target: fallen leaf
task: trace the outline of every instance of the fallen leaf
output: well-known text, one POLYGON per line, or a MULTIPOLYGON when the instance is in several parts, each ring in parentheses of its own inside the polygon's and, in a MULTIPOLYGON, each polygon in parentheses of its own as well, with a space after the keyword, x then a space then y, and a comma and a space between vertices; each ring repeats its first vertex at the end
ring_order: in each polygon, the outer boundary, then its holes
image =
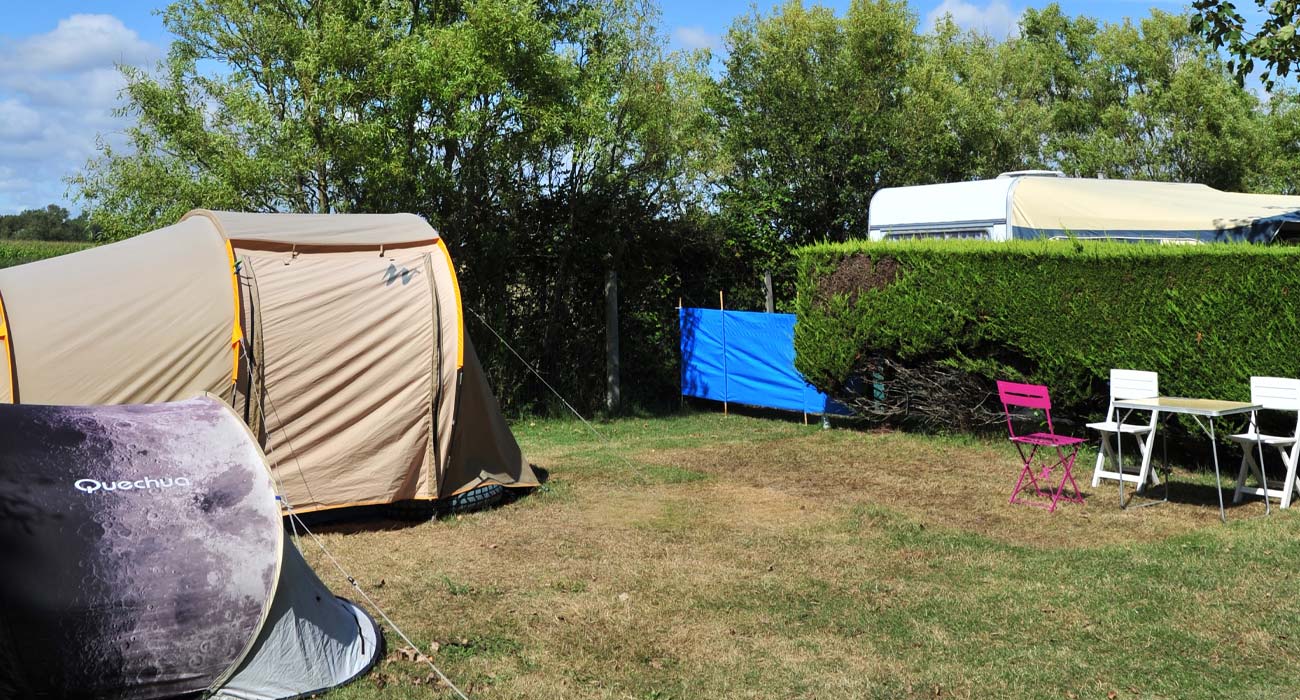
POLYGON ((631 596, 625 592, 618 595, 618 600, 622 602, 627 602, 631 596))
POLYGON ((1107 700, 1115 700, 1118 696, 1118 692, 1112 690, 1107 693, 1107 700))

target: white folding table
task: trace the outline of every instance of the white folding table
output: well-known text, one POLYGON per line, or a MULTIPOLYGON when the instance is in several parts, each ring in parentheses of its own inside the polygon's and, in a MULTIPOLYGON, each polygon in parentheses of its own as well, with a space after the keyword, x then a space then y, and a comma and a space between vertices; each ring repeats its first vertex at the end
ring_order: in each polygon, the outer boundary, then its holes
MULTIPOLYGON (((1158 413, 1188 415, 1205 432, 1211 441, 1221 521, 1226 523, 1226 517, 1218 457, 1218 447, 1214 425, 1215 418, 1251 413, 1263 409, 1262 405, 1252 403, 1176 397, 1155 397, 1135 399, 1116 399, 1113 405, 1117 411, 1124 411, 1119 420, 1122 424, 1133 411, 1150 411, 1158 413)), ((1117 467, 1122 477, 1118 480, 1120 507, 1125 509, 1122 448, 1122 440, 1117 440, 1117 467)), ((1266 514, 1271 514, 1267 493, 1267 481, 1261 470, 1261 478, 1264 482, 1266 514)), ((1165 495, 1161 502, 1168 500, 1169 479, 1166 474, 1165 495)), ((1260 449, 1260 464, 1264 463, 1261 444, 1260 449)))

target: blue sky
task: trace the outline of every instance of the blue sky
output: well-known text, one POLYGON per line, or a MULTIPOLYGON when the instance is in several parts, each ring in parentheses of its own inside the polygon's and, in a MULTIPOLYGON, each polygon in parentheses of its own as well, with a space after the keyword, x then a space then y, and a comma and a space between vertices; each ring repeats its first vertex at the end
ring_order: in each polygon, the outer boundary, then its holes
MULTIPOLYGON (((57 203, 75 210, 62 179, 75 172, 94 154, 97 139, 113 144, 122 142, 123 120, 113 115, 122 81, 114 64, 153 65, 165 52, 170 38, 152 8, 165 3, 145 0, 0 0, 0 214, 57 203)), ((723 49, 722 38, 733 19, 756 8, 765 13, 778 3, 766 0, 660 0, 662 29, 674 47, 723 49)), ((1013 30, 1017 17, 1027 7, 1043 7, 1049 0, 910 0, 924 27, 943 13, 951 13, 959 25, 1003 37, 1013 30)), ((1176 12, 1191 4, 1182 0, 1063 0, 1059 3, 1069 14, 1086 14, 1108 21, 1145 16, 1153 6, 1176 12)), ((806 4, 824 4, 843 12, 849 0, 806 0, 806 4)))

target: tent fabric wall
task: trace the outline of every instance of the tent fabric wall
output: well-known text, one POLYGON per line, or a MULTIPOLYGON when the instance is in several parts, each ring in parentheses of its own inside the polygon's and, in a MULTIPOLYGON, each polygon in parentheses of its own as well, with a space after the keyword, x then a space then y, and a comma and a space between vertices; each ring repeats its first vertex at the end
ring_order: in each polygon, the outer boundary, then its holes
POLYGON ((246 656, 269 610, 278 579, 283 532, 273 486, 262 455, 237 417, 217 399, 198 398, 170 404, 107 406, 0 405, 0 571, 0 636, 7 635, 16 663, 0 663, 0 697, 99 698, 161 698, 201 691, 217 685, 246 656))
POLYGON ((453 440, 446 470, 439 482, 443 485, 439 495, 443 497, 454 495, 488 483, 506 483, 518 480, 520 475, 531 477, 535 486, 536 479, 512 436, 498 405, 470 340, 466 337, 465 362, 457 412, 456 425, 461 426, 453 440))
POLYGON ((270 611, 250 654, 236 672, 223 684, 214 697, 238 700, 272 700, 304 696, 346 684, 367 672, 382 657, 384 639, 375 621, 363 610, 348 600, 330 594, 290 541, 285 537, 280 581, 270 611))
POLYGON ((839 414, 845 411, 807 383, 794 366, 794 333, 795 315, 684 308, 679 310, 682 362, 682 394, 700 398, 817 414, 839 414))
POLYGON ((1078 237, 1139 238, 1165 238, 1178 237, 1210 242, 1232 240, 1269 241, 1283 222, 1300 222, 1300 197, 1223 192, 1201 184, 1074 178, 1025 177, 1017 179, 1011 193, 1011 224, 1015 238, 1069 235, 1078 237))
MULTIPOLYGON (((15 396, 17 402, 55 404, 109 404, 158 402, 182 399, 204 391, 229 396, 234 352, 229 341, 236 323, 232 294, 233 280, 223 239, 209 221, 191 220, 115 244, 0 270, 0 293, 4 300, 17 383, 15 396)), ((5 391, 0 401, 11 400, 5 391)))
POLYGON ((206 219, 217 227, 226 239, 248 243, 261 242, 294 245, 306 248, 310 246, 333 247, 373 247, 382 245, 397 246, 414 243, 428 243, 438 239, 438 234, 421 217, 411 214, 267 214, 196 209, 187 213, 181 220, 206 219))

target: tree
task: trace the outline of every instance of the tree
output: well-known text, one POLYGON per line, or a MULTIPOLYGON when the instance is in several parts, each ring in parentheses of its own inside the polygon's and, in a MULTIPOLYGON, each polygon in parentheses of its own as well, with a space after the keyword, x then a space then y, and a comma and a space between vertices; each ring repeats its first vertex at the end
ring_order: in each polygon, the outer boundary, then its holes
POLYGON ((1300 151, 1300 95, 1293 90, 1279 90, 1272 93, 1263 108, 1256 116, 1261 134, 1258 152, 1251 160, 1252 170, 1249 191, 1268 192, 1291 195, 1300 195, 1300 162, 1296 156, 1300 151))
POLYGON ((1274 90, 1277 78, 1287 78, 1300 60, 1300 42, 1296 38, 1297 24, 1300 20, 1300 3, 1295 0, 1255 0, 1255 4, 1265 16, 1253 32, 1248 30, 1245 18, 1238 12, 1234 3, 1227 0, 1194 0, 1191 30, 1203 36, 1217 48, 1226 48, 1233 58, 1226 65, 1241 84, 1254 72, 1257 60, 1263 68, 1259 78, 1268 91, 1274 90))
POLYGON ((44 209, 32 209, 9 215, 0 215, 0 239, 48 240, 69 241, 85 241, 91 238, 92 230, 84 213, 72 218, 66 208, 51 203, 44 209))
POLYGON ((1205 183, 1222 189, 1239 190, 1248 186, 1261 135, 1256 98, 1234 82, 1224 63, 1206 42, 1190 31, 1185 17, 1154 10, 1138 23, 1100 24, 1087 17, 1067 18, 1055 4, 1040 10, 1026 10, 1020 38, 1011 41, 1009 59, 1018 78, 1020 98, 1043 112, 1042 150, 1036 160, 1074 175, 1205 183))
POLYGON ((1006 66, 1005 47, 989 37, 961 31, 948 19, 931 34, 917 34, 917 20, 904 1, 855 0, 843 16, 793 0, 765 16, 756 12, 738 19, 727 34, 729 54, 709 104, 721 135, 721 164, 716 201, 725 237, 723 254, 736 260, 754 260, 777 272, 778 297, 790 298, 793 285, 790 248, 815 241, 866 237, 870 198, 883 187, 988 177, 1033 163, 1039 131, 1032 113, 1021 110, 1006 66))
MULTIPOLYGON (((460 269, 468 324, 480 317, 505 335, 562 390, 591 406, 605 393, 601 376, 576 369, 601 365, 604 272, 616 269, 623 283, 624 324, 641 324, 651 309, 669 310, 674 293, 663 281, 681 278, 671 245, 698 233, 697 227, 678 224, 696 204, 705 123, 698 117, 704 56, 666 53, 652 7, 641 0, 292 0, 268 4, 252 0, 179 0, 164 10, 164 22, 177 38, 159 71, 127 70, 128 150, 104 149, 72 182, 107 237, 120 238, 173 222, 187 209, 199 206, 262 211, 343 212, 409 211, 422 215, 440 231, 460 269)), ((496 342, 480 342, 479 352, 505 404, 537 403, 544 391, 496 342)), ((659 349, 628 343, 632 367, 649 366, 647 383, 660 387, 676 375, 659 349)))
POLYGON ((724 165, 719 203, 730 225, 766 259, 785 255, 788 247, 826 238, 837 240, 864 233, 868 200, 897 164, 895 144, 903 78, 918 49, 914 18, 902 1, 854 2, 843 20, 826 7, 805 8, 799 0, 791 0, 767 17, 754 13, 738 19, 727 34, 728 58, 710 104, 721 134, 724 165))

